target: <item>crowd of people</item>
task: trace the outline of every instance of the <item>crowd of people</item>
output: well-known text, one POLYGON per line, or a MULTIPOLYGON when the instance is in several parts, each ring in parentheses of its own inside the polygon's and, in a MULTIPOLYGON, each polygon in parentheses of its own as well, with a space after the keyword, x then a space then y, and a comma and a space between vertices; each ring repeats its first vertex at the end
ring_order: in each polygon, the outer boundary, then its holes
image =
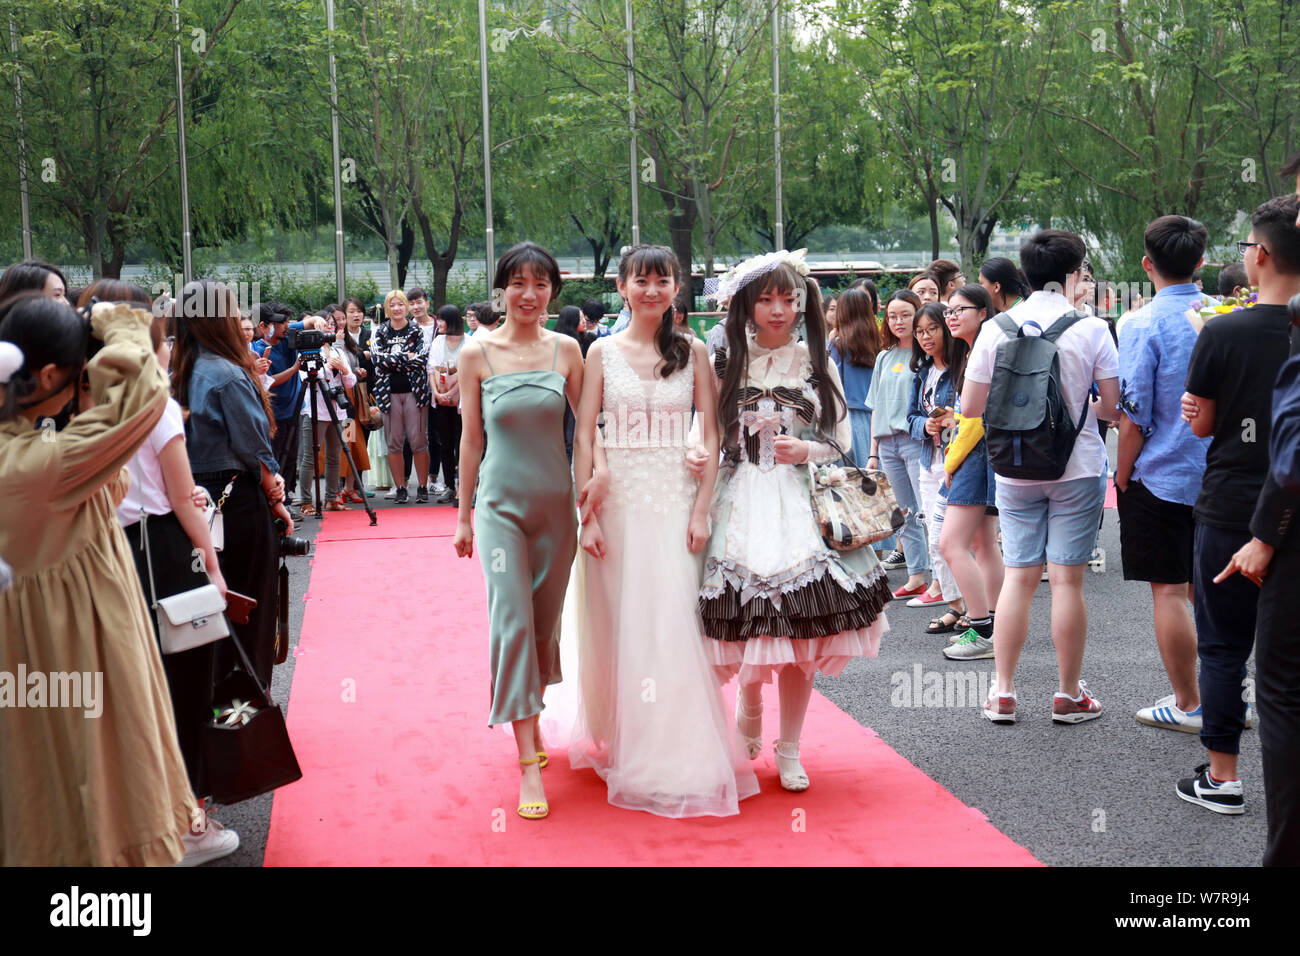
POLYGON ((495 301, 432 309, 424 289, 389 290, 372 320, 356 297, 305 315, 274 301, 243 315, 230 288, 209 279, 188 283, 173 302, 112 279, 72 291, 58 267, 28 260, 0 274, 0 672, 101 673, 114 689, 93 726, 67 708, 8 709, 0 731, 0 864, 198 864, 234 852, 239 838, 206 810, 215 783, 200 740, 219 680, 242 665, 229 640, 160 654, 157 601, 209 584, 248 612, 229 626, 265 687, 289 637, 277 627, 280 540, 301 520, 387 492, 395 500, 457 507, 456 552, 482 558, 488 594, 492 724, 512 724, 521 772, 519 815, 538 820, 549 813, 540 770, 550 762, 538 723, 547 686, 559 683, 562 630, 580 651, 570 765, 595 769, 615 805, 674 817, 733 814, 759 787, 748 762, 762 750, 762 685, 774 682, 781 703, 774 757, 786 790, 811 786, 798 752, 815 673, 838 675, 852 658, 877 656, 890 600, 936 608, 924 629, 948 660, 993 659, 997 677, 981 713, 1000 725, 1022 717, 1015 676, 1037 585, 1049 581, 1058 673, 1050 718, 1068 726, 1100 717, 1103 705, 1082 677, 1088 629, 1082 576, 1094 557, 1110 478, 1116 490, 1124 579, 1150 584, 1155 638, 1172 690, 1135 714, 1142 724, 1200 735, 1207 760, 1171 785, 1180 798, 1221 814, 1243 813, 1246 791, 1236 769, 1241 733, 1259 721, 1269 832, 1265 863, 1300 863, 1300 651, 1287 576, 1300 549, 1290 528, 1300 493, 1300 366, 1288 362, 1300 291, 1300 196, 1280 196, 1255 208, 1240 263, 1221 270, 1215 297, 1197 282, 1210 236, 1193 218, 1163 215, 1146 228, 1143 266, 1155 295, 1125 302, 1093 277, 1081 236, 1048 228, 1025 240, 1018 259, 985 259, 973 283, 952 260, 937 259, 902 288, 882 292, 870 278, 824 294, 799 255, 781 251, 742 262, 717 284, 724 316, 701 342, 680 302, 687 280, 669 249, 642 245, 623 251, 617 285, 624 309, 610 328, 600 299, 549 312, 563 282, 554 257, 531 242, 512 247, 497 264, 495 301), (886 476, 903 519, 891 538, 854 550, 831 548, 811 508, 812 468, 844 457, 886 476), (679 707, 635 707, 648 672, 679 707), (574 567, 586 579, 581 608, 561 620, 574 567), (719 688, 737 679, 735 748, 719 688), (1255 650, 1257 713, 1245 677, 1255 650), (887 570, 908 574, 891 590, 887 570), (1116 431, 1113 473, 1106 441, 1116 431))

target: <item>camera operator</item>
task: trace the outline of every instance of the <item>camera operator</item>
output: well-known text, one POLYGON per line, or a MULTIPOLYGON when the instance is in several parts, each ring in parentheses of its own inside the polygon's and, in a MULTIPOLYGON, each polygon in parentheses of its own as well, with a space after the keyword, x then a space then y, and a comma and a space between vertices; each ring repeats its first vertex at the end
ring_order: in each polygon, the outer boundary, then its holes
POLYGON ((271 411, 275 424, 272 447, 277 461, 279 473, 284 476, 286 494, 291 493, 296 486, 301 398, 300 363, 296 352, 286 340, 288 331, 304 329, 302 321, 290 321, 294 314, 292 308, 281 303, 261 303, 258 307, 258 321, 262 336, 260 348, 254 343, 258 356, 271 360, 265 372, 271 376, 271 411))
POLYGON ((96 305, 89 325, 102 347, 87 366, 88 324, 67 305, 35 292, 0 303, 0 551, 13 563, 14 585, 0 595, 0 671, 14 673, 22 664, 49 673, 97 673, 101 688, 81 694, 86 707, 27 707, 6 709, 0 721, 0 866, 169 865, 181 859, 195 804, 176 738, 163 668, 123 533, 113 511, 127 489, 123 467, 147 439, 165 409, 167 384, 150 349, 149 312, 122 305, 96 305), (84 367, 95 403, 58 432, 38 425, 74 401, 84 367))
MULTIPOLYGON (((233 292, 223 284, 206 279, 187 284, 173 312, 175 327, 173 392, 183 409, 188 409, 186 436, 194 480, 205 487, 219 505, 225 540, 219 563, 229 588, 258 601, 246 625, 232 624, 263 683, 269 683, 275 657, 278 542, 273 517, 285 523, 283 533, 292 534, 293 522, 284 504, 284 484, 271 443, 271 404, 257 377, 253 357, 242 340, 238 325, 239 311, 233 292)), ((216 672, 219 680, 233 667, 235 656, 223 646, 216 672)))
MULTIPOLYGON (((341 444, 337 431, 333 428, 325 402, 332 400, 336 417, 341 425, 349 416, 336 398, 343 390, 355 388, 358 380, 347 359, 345 350, 325 343, 317 355, 302 354, 299 360, 319 370, 319 385, 314 410, 309 409, 310 389, 305 388, 302 409, 299 472, 301 484, 301 511, 304 517, 315 515, 324 510, 343 511, 349 508, 339 500, 339 483, 341 444), (313 413, 316 420, 315 440, 325 452, 325 480, 319 501, 312 505, 316 469, 316 459, 311 418, 313 413)), ((321 320, 317 319, 307 324, 315 328, 321 320)), ((305 369, 302 374, 305 381, 307 374, 305 369)))

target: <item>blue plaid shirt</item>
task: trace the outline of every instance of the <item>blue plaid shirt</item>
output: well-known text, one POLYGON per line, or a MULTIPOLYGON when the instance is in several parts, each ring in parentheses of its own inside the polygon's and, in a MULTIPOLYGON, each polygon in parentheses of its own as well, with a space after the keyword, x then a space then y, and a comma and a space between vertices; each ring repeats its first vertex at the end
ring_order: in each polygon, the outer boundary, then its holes
POLYGON ((1197 333, 1185 313, 1216 301, 1196 288, 1194 282, 1170 285, 1158 291, 1152 301, 1131 315, 1120 332, 1119 344, 1121 409, 1142 432, 1145 441, 1134 467, 1131 480, 1137 481, 1158 498, 1192 507, 1201 488, 1210 438, 1197 438, 1181 417, 1180 402, 1197 333))

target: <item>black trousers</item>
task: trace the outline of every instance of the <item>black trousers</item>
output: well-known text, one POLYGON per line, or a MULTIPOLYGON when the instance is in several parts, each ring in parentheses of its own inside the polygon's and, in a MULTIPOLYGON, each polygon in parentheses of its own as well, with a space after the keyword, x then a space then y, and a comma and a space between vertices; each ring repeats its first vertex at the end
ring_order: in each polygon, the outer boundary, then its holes
POLYGON ((1206 749, 1228 754, 1238 755, 1247 707, 1243 685, 1247 672, 1247 661, 1254 645, 1260 588, 1237 573, 1217 585, 1212 580, 1229 562, 1233 554, 1251 539, 1249 530, 1226 530, 1197 522, 1195 527, 1193 568, 1194 614, 1197 631, 1198 656, 1201 666, 1198 680, 1202 704, 1203 726, 1199 737, 1206 749))
POLYGON ((442 480, 448 489, 456 489, 458 480, 458 463, 459 449, 462 427, 461 416, 456 406, 439 406, 434 406, 430 419, 436 426, 439 441, 440 459, 432 459, 431 476, 436 481, 441 466, 442 480))
MULTIPOLYGON (((224 549, 218 553, 219 564, 228 588, 258 601, 245 625, 231 623, 232 632, 237 636, 250 659, 259 680, 269 686, 275 659, 275 640, 278 593, 278 532, 273 524, 269 505, 257 478, 241 471, 235 479, 230 496, 223 505, 224 549)), ((228 639, 217 643, 215 676, 218 683, 234 670, 240 658, 228 639)), ((231 473, 197 474, 193 477, 218 501, 231 473)))
POLYGON ((1268 829, 1267 844, 1263 860, 1265 866, 1300 866, 1300 587, 1300 549, 1276 552, 1259 598, 1256 646, 1256 691, 1268 829))
MULTIPOLYGON (((194 794, 201 797, 211 793, 202 745, 202 727, 212 716, 215 653, 222 641, 173 654, 163 654, 161 658, 169 689, 180 750, 194 794)), ((209 583, 205 573, 194 570, 193 545, 174 513, 150 517, 146 521, 155 590, 158 598, 165 598, 209 583)), ((148 563, 142 541, 141 522, 124 528, 134 559, 146 605, 151 605, 148 563)), ((156 615, 150 614, 151 620, 158 640, 156 615)))

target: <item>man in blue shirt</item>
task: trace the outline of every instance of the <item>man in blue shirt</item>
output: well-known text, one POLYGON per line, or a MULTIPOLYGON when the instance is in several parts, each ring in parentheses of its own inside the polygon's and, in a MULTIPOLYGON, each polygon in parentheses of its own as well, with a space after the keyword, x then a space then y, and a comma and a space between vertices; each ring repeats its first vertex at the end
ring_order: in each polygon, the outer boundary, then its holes
POLYGON ((1196 437, 1181 416, 1181 397, 1198 330, 1187 313, 1209 301, 1190 278, 1202 261, 1209 234, 1199 221, 1171 214, 1150 222, 1143 237, 1146 251, 1142 264, 1157 292, 1152 301, 1132 314, 1120 334, 1121 411, 1115 480, 1125 580, 1147 581, 1152 589, 1156 640, 1174 692, 1136 713, 1139 723, 1196 734, 1202 725, 1196 670, 1197 632, 1187 605, 1192 574, 1195 502, 1201 486, 1209 440, 1196 437))
POLYGON ((274 453, 280 465, 279 472, 284 479, 286 496, 296 486, 302 385, 299 375, 301 362, 295 350, 289 347, 286 336, 289 329, 300 330, 305 327, 301 321, 290 322, 294 312, 290 306, 280 303, 260 303, 257 312, 261 341, 253 343, 253 349, 270 362, 267 373, 271 378, 271 403, 277 429, 272 440, 274 453))

